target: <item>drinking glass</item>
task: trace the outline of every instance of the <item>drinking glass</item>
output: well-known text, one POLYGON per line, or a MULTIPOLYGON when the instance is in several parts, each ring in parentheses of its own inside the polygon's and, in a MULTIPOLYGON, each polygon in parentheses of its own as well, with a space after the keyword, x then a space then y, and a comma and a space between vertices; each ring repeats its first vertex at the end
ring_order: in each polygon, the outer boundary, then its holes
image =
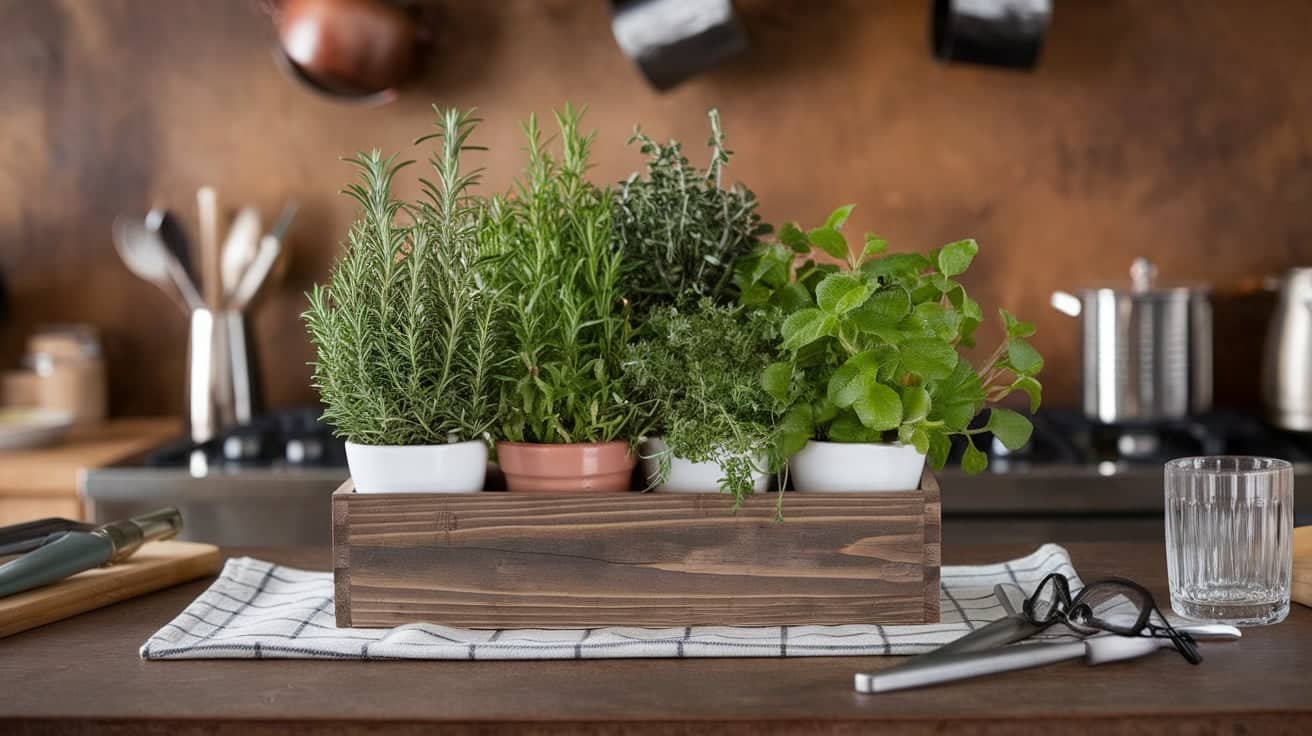
POLYGON ((1260 625, 1280 622, 1288 615, 1292 572, 1293 474, 1290 462, 1262 457, 1218 456, 1182 458, 1165 464, 1166 541, 1171 607, 1183 617, 1241 625, 1260 625))

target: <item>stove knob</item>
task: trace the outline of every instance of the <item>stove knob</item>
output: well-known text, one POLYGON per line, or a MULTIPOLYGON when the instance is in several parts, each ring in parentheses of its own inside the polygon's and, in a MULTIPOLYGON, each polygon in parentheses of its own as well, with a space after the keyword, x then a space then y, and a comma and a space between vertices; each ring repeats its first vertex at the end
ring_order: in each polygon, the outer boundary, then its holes
POLYGON ((285 449, 285 456, 288 463, 295 465, 315 464, 322 461, 325 449, 321 440, 314 437, 306 437, 302 438, 292 438, 287 441, 285 449))

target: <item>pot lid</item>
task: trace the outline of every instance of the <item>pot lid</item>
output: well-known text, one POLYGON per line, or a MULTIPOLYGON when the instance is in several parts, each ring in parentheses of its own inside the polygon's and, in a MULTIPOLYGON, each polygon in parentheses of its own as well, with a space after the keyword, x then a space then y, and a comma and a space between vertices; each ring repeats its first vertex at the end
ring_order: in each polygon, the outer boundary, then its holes
POLYGON ((1077 291, 1084 293, 1099 291, 1108 291, 1131 296, 1184 296, 1209 293, 1211 289, 1210 285, 1205 283, 1176 282, 1164 284, 1160 281, 1157 267, 1148 258, 1138 257, 1133 261, 1129 270, 1130 285, 1125 287, 1124 282, 1083 288, 1077 291))

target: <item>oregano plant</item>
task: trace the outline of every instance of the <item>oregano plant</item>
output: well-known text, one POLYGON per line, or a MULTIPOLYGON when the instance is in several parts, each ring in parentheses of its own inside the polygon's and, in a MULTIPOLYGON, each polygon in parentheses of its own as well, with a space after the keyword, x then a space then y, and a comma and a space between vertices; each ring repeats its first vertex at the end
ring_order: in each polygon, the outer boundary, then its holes
MULTIPOLYGON (((903 442, 926 454, 934 469, 941 469, 948 458, 951 435, 972 436, 988 432, 1012 450, 1027 443, 1032 427, 1026 416, 995 404, 1015 391, 1027 393, 1032 413, 1041 402, 1041 356, 1027 340, 1035 327, 1000 309, 1006 337, 978 370, 958 352, 974 345, 974 334, 984 314, 957 279, 969 268, 980 249, 974 240, 959 240, 927 253, 889 253, 886 240, 867 233, 858 247, 851 248, 842 230, 854 206, 835 209, 823 225, 806 231, 793 222, 780 227, 778 242, 763 245, 738 263, 736 278, 744 305, 781 314, 780 346, 788 357, 763 369, 762 388, 787 408, 779 424, 779 451, 786 456, 799 451, 811 438, 839 442, 903 442), (990 413, 982 427, 970 426, 986 407, 990 413), (825 254, 837 262, 826 262, 817 255, 825 254)), ((961 463, 967 472, 980 472, 987 464, 987 456, 969 440, 961 463)))

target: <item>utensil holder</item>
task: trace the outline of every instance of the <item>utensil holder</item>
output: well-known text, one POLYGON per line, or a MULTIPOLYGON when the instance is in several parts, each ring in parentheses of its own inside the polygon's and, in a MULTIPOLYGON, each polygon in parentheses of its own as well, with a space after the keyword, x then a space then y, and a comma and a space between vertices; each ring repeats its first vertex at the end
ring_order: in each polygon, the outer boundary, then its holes
POLYGON ((249 424, 259 404, 259 392, 255 379, 257 362, 251 346, 244 313, 234 310, 195 309, 191 316, 188 358, 188 424, 192 441, 199 444, 208 441, 235 424, 249 424))

